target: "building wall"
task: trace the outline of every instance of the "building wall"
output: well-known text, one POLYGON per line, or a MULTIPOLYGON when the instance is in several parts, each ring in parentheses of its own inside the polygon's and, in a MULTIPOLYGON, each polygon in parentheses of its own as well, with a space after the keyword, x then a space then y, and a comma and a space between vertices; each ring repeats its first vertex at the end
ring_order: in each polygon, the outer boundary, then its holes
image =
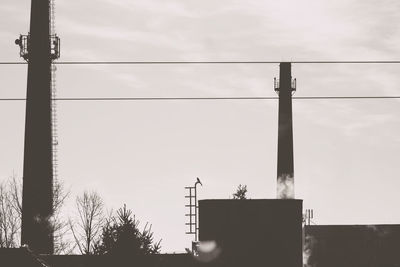
POLYGON ((400 266, 400 225, 313 225, 309 226, 305 226, 305 242, 304 246, 305 258, 305 266, 316 267, 390 267, 400 266))
POLYGON ((217 266, 245 266, 302 267, 302 200, 276 200, 259 199, 257 200, 199 200, 199 237, 200 241, 215 241, 218 252, 212 262, 217 266))
POLYGON ((190 254, 157 254, 155 255, 149 255, 142 259, 138 259, 129 255, 124 257, 118 256, 110 256, 104 255, 100 256, 96 255, 43 255, 40 257, 52 267, 136 267, 202 267, 190 254))

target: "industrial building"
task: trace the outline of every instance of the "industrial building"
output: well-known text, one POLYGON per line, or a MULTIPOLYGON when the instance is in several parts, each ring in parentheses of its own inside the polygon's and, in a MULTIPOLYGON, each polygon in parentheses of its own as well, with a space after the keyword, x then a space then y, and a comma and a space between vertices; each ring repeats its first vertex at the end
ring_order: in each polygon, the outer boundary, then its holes
POLYGON ((400 244, 400 225, 307 225, 304 227, 305 239, 304 244, 305 266, 311 266, 332 267, 336 266, 347 267, 391 267, 400 266, 400 256, 399 252, 400 244))
POLYGON ((302 200, 287 199, 289 200, 272 199, 228 200, 218 199, 216 200, 200 200, 199 204, 200 212, 199 229, 200 241, 210 242, 215 242, 216 246, 214 249, 218 251, 219 255, 214 260, 218 263, 217 266, 255 266, 298 267, 302 266, 302 200))

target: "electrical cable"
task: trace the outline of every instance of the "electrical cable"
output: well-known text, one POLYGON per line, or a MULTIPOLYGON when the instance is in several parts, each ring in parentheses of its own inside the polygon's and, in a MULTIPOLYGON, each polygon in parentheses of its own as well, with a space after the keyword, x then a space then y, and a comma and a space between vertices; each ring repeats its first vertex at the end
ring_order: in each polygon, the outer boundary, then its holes
MULTIPOLYGON (((60 97, 52 100, 63 101, 142 101, 156 101, 160 100, 167 101, 184 100, 188 101, 193 100, 278 100, 278 97, 60 97)), ((302 96, 292 97, 295 100, 321 100, 354 99, 400 99, 400 96, 302 96)), ((26 101, 26 98, 0 98, 0 101, 26 101)))
MULTIPOLYGON (((182 64, 278 64, 286 61, 58 61, 60 62, 54 61, 53 64, 62 65, 159 65, 182 64)), ((400 60, 308 60, 310 61, 305 60, 303 61, 287 61, 294 64, 400 64, 400 60)), ((20 62, 2 61, 0 65, 22 65, 29 64, 26 62, 20 62)))

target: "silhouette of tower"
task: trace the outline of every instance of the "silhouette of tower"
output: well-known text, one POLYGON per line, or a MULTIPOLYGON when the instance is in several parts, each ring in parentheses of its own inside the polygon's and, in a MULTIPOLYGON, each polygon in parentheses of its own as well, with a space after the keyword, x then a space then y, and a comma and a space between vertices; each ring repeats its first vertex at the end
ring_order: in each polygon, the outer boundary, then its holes
POLYGON ((278 146, 277 179, 277 198, 283 199, 290 198, 294 198, 294 184, 293 149, 293 140, 292 117, 292 94, 296 89, 296 79, 292 80, 291 71, 291 63, 287 62, 280 63, 280 80, 275 79, 274 86, 275 91, 279 94, 279 112, 278 135, 278 146))
POLYGON ((28 35, 21 35, 15 42, 20 48, 20 56, 28 61, 27 95, 26 106, 25 131, 23 185, 21 243, 26 244, 36 253, 43 254, 53 254, 53 229, 51 221, 53 210, 53 177, 52 146, 51 80, 52 74, 51 68, 53 60, 59 57, 59 38, 55 35, 50 35, 50 0, 31 0, 30 31, 28 35))

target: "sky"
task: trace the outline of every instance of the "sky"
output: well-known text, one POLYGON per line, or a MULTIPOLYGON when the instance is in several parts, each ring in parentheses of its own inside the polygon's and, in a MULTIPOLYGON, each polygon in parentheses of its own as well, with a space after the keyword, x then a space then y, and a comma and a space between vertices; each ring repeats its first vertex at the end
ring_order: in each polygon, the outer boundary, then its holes
MULTIPOLYGON (((132 210, 143 226, 147 222, 151 223, 156 239, 162 238, 162 252, 181 252, 190 247, 193 236, 185 235, 185 186, 192 186, 198 176, 204 184, 198 191, 198 199, 230 198, 239 184, 247 184, 249 198, 276 198, 276 173, 278 100, 201 100, 195 101, 137 101, 85 102, 61 101, 57 103, 59 176, 71 193, 65 209, 65 216, 74 216, 74 198, 85 190, 96 190, 103 198, 107 208, 117 209, 125 203, 132 210)), ((56 5, 56 31, 61 39, 61 61, 241 61, 364 60, 400 60, 400 2, 396 0, 309 0, 305 1, 287 0, 276 1, 194 0, 103 0, 77 1, 57 0, 56 5)), ((330 99, 324 100, 293 100, 295 195, 303 201, 304 209, 314 209, 314 223, 322 224, 400 223, 398 206, 400 131, 400 99, 330 99)), ((279 76, 279 64, 230 65, 57 65, 57 97, 206 97, 275 96, 272 79, 279 76)), ((400 66, 395 64, 292 64, 292 76, 298 80, 295 96, 381 96, 400 95, 400 66)), ((25 105, 23 101, 0 101, 0 181, 4 181, 14 173, 22 177, 25 105)), ((29 30, 30 0, 2 0, 0 7, 0 61, 21 62, 14 40, 29 30)), ((26 94, 27 65, 0 65, 0 98, 24 98, 26 94)))

